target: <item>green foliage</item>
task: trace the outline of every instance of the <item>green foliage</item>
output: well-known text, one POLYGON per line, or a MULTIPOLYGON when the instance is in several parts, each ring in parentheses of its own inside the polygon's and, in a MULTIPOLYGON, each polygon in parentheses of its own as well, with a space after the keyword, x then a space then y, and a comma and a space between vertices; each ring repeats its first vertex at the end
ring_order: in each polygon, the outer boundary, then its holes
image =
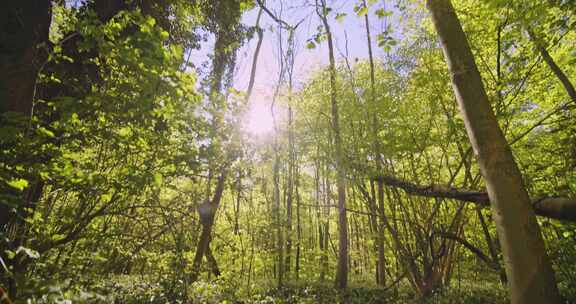
MULTIPOLYGON (((453 93, 443 57, 421 3, 403 2, 393 9, 377 7, 376 1, 347 3, 360 18, 372 11, 389 25, 376 35, 376 43, 387 55, 376 59, 373 72, 367 60, 337 62, 337 87, 347 178, 347 203, 350 235, 350 290, 337 292, 332 286, 338 246, 336 196, 328 70, 321 68, 301 85, 290 89, 281 86, 276 101, 279 108, 291 108, 294 118, 291 126, 281 117, 273 139, 258 141, 238 132, 245 97, 230 87, 238 48, 254 31, 241 23, 243 13, 258 6, 252 1, 169 1, 154 1, 150 8, 124 10, 104 21, 89 3, 78 7, 54 6, 49 59, 39 78, 34 117, 3 112, 0 130, 0 202, 10 214, 10 224, 0 228, 2 283, 12 280, 20 289, 20 299, 35 303, 369 303, 505 303, 508 297, 495 272, 468 249, 439 235, 439 231, 453 231, 487 255, 490 250, 475 208, 452 200, 412 196, 394 187, 384 187, 384 205, 376 205, 377 176, 388 175, 417 184, 485 191, 453 93), (222 275, 217 279, 205 259, 200 269, 200 281, 189 282, 202 225, 197 208, 213 196, 216 177, 223 167, 228 170, 223 197, 216 215, 210 247, 222 275), (192 68, 184 60, 191 48, 209 45, 200 37, 219 37, 210 66, 192 68), (285 286, 277 287, 278 229, 292 244, 281 244, 289 257, 285 286), (387 284, 398 281, 385 290, 374 282, 379 239, 383 241, 387 284), (273 171, 276 154, 279 158, 280 216, 275 220, 273 201, 273 171), (292 211, 287 210, 289 193, 292 198, 292 211)), ((473 49, 495 113, 513 150, 531 196, 575 196, 576 133, 573 105, 561 106, 569 99, 524 32, 529 24, 567 75, 574 75, 574 16, 567 2, 486 1, 454 1, 473 49)), ((540 221, 562 293, 569 299, 576 299, 576 242, 574 225, 548 220, 540 221)), ((320 25, 304 44, 311 50, 327 38, 320 25)), ((489 210, 481 210, 493 243, 497 232, 489 210)), ((345 21, 346 13, 329 11, 338 23, 345 21)))

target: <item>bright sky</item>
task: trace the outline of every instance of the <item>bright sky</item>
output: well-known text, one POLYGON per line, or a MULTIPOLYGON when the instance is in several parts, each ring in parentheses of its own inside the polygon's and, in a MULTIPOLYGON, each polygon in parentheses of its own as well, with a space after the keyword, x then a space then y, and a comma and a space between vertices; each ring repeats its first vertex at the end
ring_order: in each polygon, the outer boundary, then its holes
MULTIPOLYGON (((264 29, 264 37, 259 56, 254 89, 244 121, 244 127, 249 134, 258 137, 266 137, 271 135, 273 131, 273 122, 271 110, 272 97, 278 78, 279 65, 278 34, 276 23, 264 12, 259 26, 264 29)), ((314 9, 314 1, 308 0, 299 0, 285 1, 281 14, 280 0, 267 0, 266 4, 269 9, 288 23, 293 24, 305 19, 296 32, 296 51, 294 83, 296 90, 310 77, 312 73, 328 63, 328 53, 326 41, 312 49, 306 49, 307 40, 313 37, 316 32, 319 21, 314 9)), ((358 17, 352 8, 359 1, 336 0, 327 2, 334 11, 329 15, 336 51, 337 60, 342 59, 348 50, 348 57, 352 63, 357 59, 364 59, 368 56, 366 36, 363 17, 358 17), (340 22, 334 19, 336 13, 344 13, 348 15, 340 22)), ((241 91, 245 91, 248 85, 254 51, 256 47, 257 40, 256 36, 239 50, 238 55, 236 73, 234 79, 234 87, 241 91)), ((384 52, 376 46, 376 35, 384 30, 385 24, 383 20, 374 15, 374 11, 384 7, 388 10, 397 11, 391 4, 384 1, 379 1, 370 7, 370 19, 373 49, 376 57, 382 57, 384 52)), ((259 7, 257 6, 244 15, 242 22, 249 26, 254 26, 259 7)), ((199 52, 205 54, 211 52, 212 46, 208 46, 199 52)), ((283 40, 287 38, 284 32, 283 40)))

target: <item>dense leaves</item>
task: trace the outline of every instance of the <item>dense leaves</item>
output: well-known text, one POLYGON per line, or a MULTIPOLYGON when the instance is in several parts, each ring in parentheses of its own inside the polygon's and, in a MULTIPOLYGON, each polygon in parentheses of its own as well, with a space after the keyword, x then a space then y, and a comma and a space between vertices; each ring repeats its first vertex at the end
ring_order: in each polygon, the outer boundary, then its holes
MULTIPOLYGON (((485 192, 485 185, 469 141, 437 36, 423 4, 416 1, 340 1, 293 3, 278 1, 51 1, 49 40, 37 45, 36 56, 43 61, 34 86, 33 112, 3 111, 0 117, 0 285, 19 303, 259 303, 506 303, 509 297, 496 227, 489 209, 449 198, 420 196, 398 183, 383 183, 383 177, 436 190, 485 192), (250 102, 235 88, 238 56, 256 32, 277 35, 280 80, 272 91, 275 130, 262 139, 245 132, 241 122, 250 102), (331 95, 330 68, 321 66, 297 85, 292 77, 298 52, 324 57, 328 33, 318 17, 324 15, 338 41, 347 39, 337 27, 353 20, 373 20, 371 42, 381 57, 353 59, 339 49, 335 66, 335 95, 331 95), (349 289, 333 288, 339 246, 348 247, 349 289), (347 228, 338 224, 337 170, 345 173, 347 228), (342 159, 336 159, 332 96, 337 100, 342 159), (254 26, 245 17, 257 11, 268 24, 254 26), (307 32, 289 20, 304 18, 316 31, 307 32), (348 243, 340 244, 337 234, 342 228, 348 232, 348 243), (199 50, 209 54, 206 65, 195 58, 199 50)), ((575 104, 567 82, 576 81, 574 4, 569 1, 492 1, 454 0, 454 4, 473 51, 492 109, 512 150, 531 198, 576 196, 576 129, 574 124, 575 104)), ((538 217, 560 291, 569 303, 576 301, 576 228, 573 223, 538 217)), ((357 35, 366 35, 363 23, 357 35)))

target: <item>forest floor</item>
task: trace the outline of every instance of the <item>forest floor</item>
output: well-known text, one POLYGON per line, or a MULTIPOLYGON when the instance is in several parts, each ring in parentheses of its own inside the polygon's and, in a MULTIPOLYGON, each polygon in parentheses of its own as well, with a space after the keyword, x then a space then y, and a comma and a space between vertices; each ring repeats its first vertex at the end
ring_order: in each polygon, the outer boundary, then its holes
POLYGON ((187 295, 182 295, 183 290, 179 289, 168 292, 160 286, 161 292, 150 285, 143 285, 125 284, 130 280, 125 278, 124 283, 116 285, 113 298, 115 303, 199 303, 208 304, 217 303, 230 304, 234 303, 243 304, 340 304, 405 303, 423 304, 476 303, 508 303, 506 292, 497 281, 492 282, 469 280, 454 280, 452 286, 441 290, 424 300, 419 300, 411 287, 406 284, 387 289, 374 286, 370 284, 352 284, 345 292, 337 291, 330 282, 321 283, 317 282, 311 283, 297 282, 287 283, 281 288, 257 288, 248 292, 236 284, 221 280, 216 282, 199 281, 195 283, 186 291, 187 295), (189 302, 182 302, 182 298, 188 299, 189 302))

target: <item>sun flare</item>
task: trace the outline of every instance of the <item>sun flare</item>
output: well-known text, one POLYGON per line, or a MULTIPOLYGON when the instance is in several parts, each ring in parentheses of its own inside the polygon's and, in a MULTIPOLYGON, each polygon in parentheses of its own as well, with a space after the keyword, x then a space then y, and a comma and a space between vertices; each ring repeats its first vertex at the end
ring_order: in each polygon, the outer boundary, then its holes
POLYGON ((253 100, 249 105, 248 110, 245 115, 244 124, 244 129, 250 134, 256 136, 262 136, 271 134, 274 130, 274 121, 270 109, 270 103, 263 100, 253 100))

